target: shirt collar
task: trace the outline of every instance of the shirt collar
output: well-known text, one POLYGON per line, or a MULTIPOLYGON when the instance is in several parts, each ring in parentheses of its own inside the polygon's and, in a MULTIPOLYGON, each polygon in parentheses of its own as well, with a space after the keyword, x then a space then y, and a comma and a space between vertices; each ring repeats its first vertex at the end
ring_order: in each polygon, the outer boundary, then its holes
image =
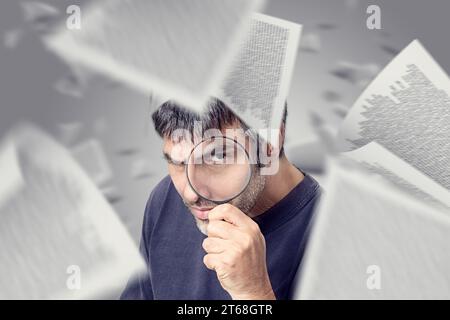
POLYGON ((262 233, 266 234, 276 229, 301 211, 309 201, 313 199, 317 193, 319 188, 319 185, 316 180, 307 174, 303 173, 305 178, 300 182, 283 198, 265 212, 253 218, 260 228, 262 233))

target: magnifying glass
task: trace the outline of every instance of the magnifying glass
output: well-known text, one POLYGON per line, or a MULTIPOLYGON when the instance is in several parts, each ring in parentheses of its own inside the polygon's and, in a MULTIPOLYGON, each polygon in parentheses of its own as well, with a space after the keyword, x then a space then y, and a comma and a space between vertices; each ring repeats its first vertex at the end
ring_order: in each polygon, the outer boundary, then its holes
POLYGON ((203 140, 194 147, 190 154, 186 164, 186 173, 188 182, 193 190, 197 195, 205 200, 218 204, 227 203, 241 194, 246 189, 250 182, 252 175, 252 169, 249 155, 245 148, 239 142, 229 137, 219 136, 208 138, 203 140))

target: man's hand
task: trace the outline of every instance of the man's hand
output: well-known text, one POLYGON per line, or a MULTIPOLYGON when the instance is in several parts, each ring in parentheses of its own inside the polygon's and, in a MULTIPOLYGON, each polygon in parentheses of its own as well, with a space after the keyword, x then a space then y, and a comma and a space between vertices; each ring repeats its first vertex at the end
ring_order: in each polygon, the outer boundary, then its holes
POLYGON ((215 271, 220 282, 223 288, 230 294, 233 299, 275 299, 268 274, 266 264, 266 253, 265 240, 257 224, 249 217, 237 208, 229 204, 224 204, 216 207, 209 212, 209 223, 207 227, 208 237, 204 240, 202 245, 207 253, 204 257, 204 264, 208 268, 215 271))

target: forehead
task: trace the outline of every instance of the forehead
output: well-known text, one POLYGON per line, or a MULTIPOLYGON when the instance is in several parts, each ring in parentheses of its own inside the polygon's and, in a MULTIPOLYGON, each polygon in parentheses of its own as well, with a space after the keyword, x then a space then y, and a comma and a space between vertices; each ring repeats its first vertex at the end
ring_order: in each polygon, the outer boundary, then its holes
POLYGON ((163 152, 167 154, 171 153, 175 146, 177 150, 180 150, 180 157, 183 157, 184 153, 190 152, 195 145, 197 143, 201 142, 204 137, 209 137, 212 135, 216 136, 219 135, 239 140, 246 138, 246 134, 244 130, 241 126, 237 125, 225 126, 221 131, 217 129, 208 132, 209 136, 207 134, 203 136, 196 136, 192 137, 190 134, 186 135, 177 134, 170 137, 164 137, 163 142, 163 152))

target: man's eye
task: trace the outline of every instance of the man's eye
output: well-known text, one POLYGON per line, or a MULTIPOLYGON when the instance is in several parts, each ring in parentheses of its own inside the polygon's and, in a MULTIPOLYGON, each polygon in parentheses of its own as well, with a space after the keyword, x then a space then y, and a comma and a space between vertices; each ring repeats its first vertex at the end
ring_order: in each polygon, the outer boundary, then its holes
POLYGON ((213 155, 211 159, 214 163, 223 163, 226 159, 226 154, 222 153, 217 153, 213 155))
POLYGON ((183 161, 170 160, 168 161, 170 165, 171 165, 179 167, 183 167, 185 166, 185 162, 183 161))

